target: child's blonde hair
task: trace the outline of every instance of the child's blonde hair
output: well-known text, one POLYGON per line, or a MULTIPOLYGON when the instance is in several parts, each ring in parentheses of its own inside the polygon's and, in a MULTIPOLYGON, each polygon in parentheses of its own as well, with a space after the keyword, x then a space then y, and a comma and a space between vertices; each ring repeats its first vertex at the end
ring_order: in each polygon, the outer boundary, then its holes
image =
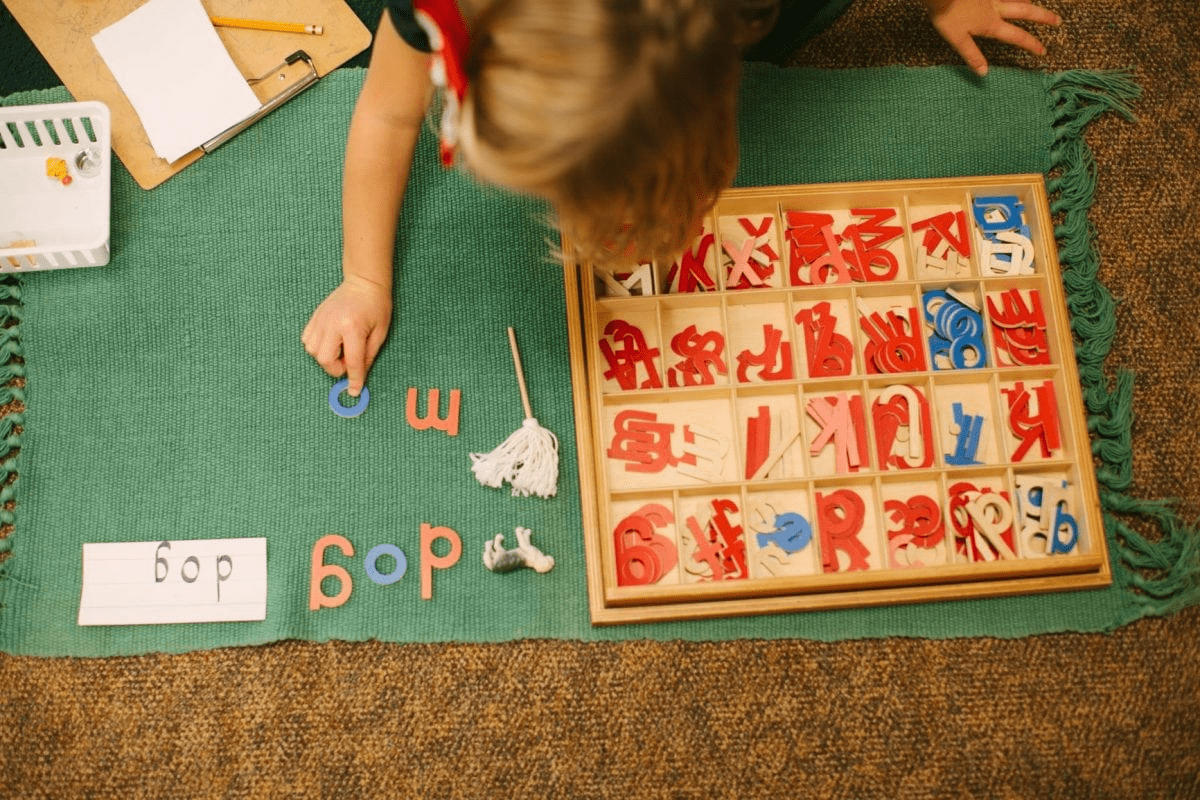
POLYGON ((496 0, 475 19, 467 68, 469 89, 462 113, 460 135, 466 166, 481 179, 541 195, 554 203, 562 233, 577 258, 605 264, 629 253, 661 259, 677 256, 690 242, 696 222, 733 178, 737 161, 735 108, 740 76, 739 19, 735 3, 724 0, 496 0))

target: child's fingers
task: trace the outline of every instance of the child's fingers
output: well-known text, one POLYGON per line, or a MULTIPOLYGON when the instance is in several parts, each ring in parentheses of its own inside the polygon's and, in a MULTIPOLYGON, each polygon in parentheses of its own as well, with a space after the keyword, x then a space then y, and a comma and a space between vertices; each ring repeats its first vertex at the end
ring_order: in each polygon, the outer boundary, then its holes
POLYGON ((340 338, 335 334, 327 332, 314 350, 309 351, 318 364, 331 376, 336 378, 345 374, 345 366, 341 355, 342 347, 340 338))
POLYGON ((365 380, 367 365, 367 359, 365 351, 365 341, 357 335, 346 336, 342 343, 342 348, 346 374, 348 381, 347 393, 352 397, 358 397, 361 393, 365 380))
POLYGON ((321 341, 321 328, 316 322, 316 313, 307 322, 301 334, 301 341, 306 352, 311 356, 316 358, 321 341))
POLYGON ((1046 25, 1057 26, 1062 23, 1061 17, 1048 9, 1034 4, 1028 0, 1016 0, 1008 2, 1001 3, 999 7, 1000 15, 1006 19, 1017 19, 1046 25))
POLYGON ((366 344, 365 371, 369 372, 386 338, 388 331, 388 325, 380 325, 373 328, 367 339, 366 344))
POLYGON ((1037 55, 1045 55, 1046 50, 1043 44, 1031 33, 1015 25, 1005 23, 990 34, 991 38, 999 40, 1037 55))
POLYGON ((981 76, 986 75, 988 67, 986 59, 970 34, 962 31, 951 36, 944 33, 947 41, 971 69, 981 76))
POLYGON ((306 352, 321 364, 324 342, 326 338, 323 327, 317 320, 320 308, 309 319, 301 333, 301 342, 306 352))

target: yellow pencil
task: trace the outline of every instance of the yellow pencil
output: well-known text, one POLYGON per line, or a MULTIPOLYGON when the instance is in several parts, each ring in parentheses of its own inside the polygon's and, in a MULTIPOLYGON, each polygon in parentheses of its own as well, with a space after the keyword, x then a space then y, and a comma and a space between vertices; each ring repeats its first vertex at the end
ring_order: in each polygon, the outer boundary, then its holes
POLYGON ((245 29, 319 35, 323 34, 323 26, 318 24, 309 24, 251 20, 213 16, 211 20, 215 26, 241 28, 245 29))

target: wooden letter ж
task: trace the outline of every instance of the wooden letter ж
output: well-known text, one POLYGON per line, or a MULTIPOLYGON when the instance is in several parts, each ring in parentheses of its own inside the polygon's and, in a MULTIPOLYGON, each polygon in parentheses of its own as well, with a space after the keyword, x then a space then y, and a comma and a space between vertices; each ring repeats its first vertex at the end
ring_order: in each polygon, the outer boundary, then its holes
POLYGON ((414 430, 424 430, 432 427, 443 431, 452 437, 458 435, 461 392, 457 389, 451 390, 446 418, 438 418, 440 391, 437 387, 429 389, 427 394, 426 413, 423 418, 417 416, 418 389, 411 387, 407 390, 406 403, 406 420, 414 430))

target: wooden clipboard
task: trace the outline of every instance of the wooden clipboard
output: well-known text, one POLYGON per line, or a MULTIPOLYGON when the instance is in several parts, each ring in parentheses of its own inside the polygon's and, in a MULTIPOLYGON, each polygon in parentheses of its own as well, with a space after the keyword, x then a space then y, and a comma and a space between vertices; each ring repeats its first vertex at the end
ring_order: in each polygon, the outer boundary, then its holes
MULTIPOLYGON (((92 43, 92 36, 137 9, 146 0, 2 0, 76 100, 100 100, 108 105, 112 115, 112 148, 141 188, 150 189, 170 178, 225 141, 221 136, 170 164, 156 154, 133 107, 92 43)), ((201 0, 210 16, 309 23, 324 26, 322 35, 299 34, 220 27, 216 28, 232 59, 262 103, 258 113, 245 121, 247 127, 371 45, 371 33, 343 0, 288 0, 284 3, 261 0, 201 0)), ((236 126, 227 133, 234 134, 243 128, 236 126)))

